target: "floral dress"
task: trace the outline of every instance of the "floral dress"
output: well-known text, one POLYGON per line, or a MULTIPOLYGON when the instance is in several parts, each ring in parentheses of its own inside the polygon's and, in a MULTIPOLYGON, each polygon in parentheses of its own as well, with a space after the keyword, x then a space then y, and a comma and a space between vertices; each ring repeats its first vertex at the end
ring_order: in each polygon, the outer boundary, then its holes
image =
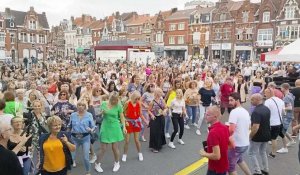
POLYGON ((67 129, 67 127, 70 121, 70 113, 66 112, 69 110, 71 110, 76 111, 76 107, 67 101, 60 101, 58 102, 52 107, 51 111, 54 111, 54 114, 60 117, 62 121, 62 124, 61 131, 66 131, 67 129))

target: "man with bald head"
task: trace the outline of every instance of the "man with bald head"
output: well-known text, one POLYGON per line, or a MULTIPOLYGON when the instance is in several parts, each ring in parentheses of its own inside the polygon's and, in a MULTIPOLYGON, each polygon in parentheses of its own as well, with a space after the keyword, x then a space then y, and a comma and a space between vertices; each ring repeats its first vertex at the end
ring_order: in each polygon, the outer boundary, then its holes
POLYGON ((219 120, 222 115, 221 116, 221 111, 219 107, 215 106, 211 106, 207 108, 206 115, 206 119, 207 123, 211 124, 207 138, 207 148, 204 152, 204 150, 200 150, 200 155, 209 159, 207 175, 226 175, 229 167, 228 156, 229 135, 229 131, 228 127, 220 122, 219 120))
POLYGON ((267 145, 269 140, 271 139, 270 122, 271 113, 268 107, 266 107, 263 103, 263 97, 262 95, 257 93, 258 94, 253 94, 251 97, 251 104, 256 107, 255 108, 251 116, 251 123, 250 142, 249 151, 250 165, 250 169, 253 174, 254 175, 268 175, 269 168, 268 164, 267 151, 267 145), (260 159, 261 157, 262 166, 259 165, 259 162, 257 158, 257 157, 259 153, 260 159))

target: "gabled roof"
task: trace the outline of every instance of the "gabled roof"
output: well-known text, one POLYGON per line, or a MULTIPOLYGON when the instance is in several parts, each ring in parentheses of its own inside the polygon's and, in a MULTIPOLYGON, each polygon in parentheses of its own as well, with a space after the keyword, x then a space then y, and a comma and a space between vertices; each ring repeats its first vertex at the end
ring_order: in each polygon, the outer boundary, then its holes
POLYGON ((193 12, 197 9, 189 9, 187 10, 181 10, 174 13, 165 20, 167 21, 171 20, 184 19, 189 19, 192 12, 193 12))
POLYGON ((121 19, 124 21, 126 21, 130 19, 133 15, 137 15, 137 12, 129 12, 121 14, 121 19))
MULTIPOLYGON (((6 16, 11 15, 9 16, 14 18, 14 20, 15 24, 21 26, 23 26, 24 25, 25 17, 27 14, 27 12, 18 11, 12 10, 10 10, 10 14, 5 14, 6 16)), ((44 14, 37 14, 38 18, 38 22, 43 28, 50 29, 49 26, 46 15, 44 14)))
POLYGON ((149 20, 151 20, 151 19, 150 15, 146 14, 147 15, 139 15, 135 17, 134 16, 131 20, 127 21, 126 25, 141 25, 145 23, 149 20))
POLYGON ((204 8, 200 7, 201 8, 197 8, 194 12, 191 13, 193 14, 197 14, 195 13, 201 14, 205 14, 209 13, 214 9, 216 8, 214 7, 208 7, 204 8))
POLYGON ((229 1, 227 5, 228 10, 231 11, 235 11, 240 9, 244 2, 245 1, 229 1))
POLYGON ((104 28, 105 23, 103 21, 99 20, 92 22, 89 26, 89 28, 93 29, 91 30, 96 29, 100 29, 104 28))

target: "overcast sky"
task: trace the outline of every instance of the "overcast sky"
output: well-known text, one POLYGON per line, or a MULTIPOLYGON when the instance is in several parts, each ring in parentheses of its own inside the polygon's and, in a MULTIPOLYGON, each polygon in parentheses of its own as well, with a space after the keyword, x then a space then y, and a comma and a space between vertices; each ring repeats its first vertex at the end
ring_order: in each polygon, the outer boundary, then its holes
POLYGON ((81 14, 89 14, 96 17, 98 19, 111 14, 116 11, 124 12, 137 11, 139 14, 150 13, 152 16, 160 10, 167 10, 176 7, 183 9, 184 3, 189 1, 187 0, 0 0, 1 2, 0 11, 4 12, 6 7, 9 7, 14 10, 24 11, 28 11, 30 6, 33 6, 38 13, 46 12, 46 14, 50 26, 59 24, 62 19, 69 19, 72 15, 76 17, 81 16, 81 14))

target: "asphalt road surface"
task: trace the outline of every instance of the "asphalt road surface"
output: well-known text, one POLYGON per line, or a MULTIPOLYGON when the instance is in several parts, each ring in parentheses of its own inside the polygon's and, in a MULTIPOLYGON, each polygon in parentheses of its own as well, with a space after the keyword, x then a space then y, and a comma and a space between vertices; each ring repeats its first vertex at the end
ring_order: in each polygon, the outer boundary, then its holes
MULTIPOLYGON (((171 149, 166 144, 159 153, 152 153, 148 147, 149 142, 142 142, 142 150, 144 157, 144 161, 142 162, 138 161, 138 156, 133 139, 132 137, 129 147, 129 150, 127 158, 127 162, 123 162, 120 160, 121 167, 119 171, 115 173, 112 170, 114 161, 113 158, 113 154, 110 146, 105 154, 104 159, 101 165, 104 171, 103 173, 97 173, 94 169, 94 164, 92 164, 92 169, 91 171, 92 175, 100 174, 107 175, 172 175, 202 158, 198 153, 202 146, 201 142, 207 138, 207 128, 205 122, 202 128, 202 136, 195 135, 196 127, 192 126, 190 130, 184 130, 183 140, 186 145, 179 145, 177 142, 177 135, 174 142, 176 149, 171 149)), ((289 149, 289 153, 277 155, 275 159, 269 159, 270 175, 294 175, 300 172, 300 168, 298 160, 298 140, 297 143, 289 149)), ((72 169, 71 174, 74 175, 85 175, 85 172, 81 150, 79 149, 76 158, 77 167, 72 169)), ((206 175, 207 166, 205 166, 196 173, 202 175, 206 175)), ((224 122, 228 121, 228 115, 226 112, 221 120, 224 122)), ((122 156, 123 148, 123 143, 120 143, 119 146, 121 154, 120 157, 122 156)), ((278 148, 281 148, 282 143, 281 138, 278 142, 278 148)), ((149 128, 146 131, 146 139, 149 139, 149 128)), ((99 151, 99 142, 95 144, 96 151, 99 151)), ((243 174, 237 167, 239 175, 243 174)), ((249 109, 249 104, 246 104, 246 109, 249 109)), ((246 162, 248 162, 247 155, 245 155, 246 162)), ((171 127, 169 131, 173 131, 171 127)), ((268 149, 270 150, 270 145, 268 149)))

